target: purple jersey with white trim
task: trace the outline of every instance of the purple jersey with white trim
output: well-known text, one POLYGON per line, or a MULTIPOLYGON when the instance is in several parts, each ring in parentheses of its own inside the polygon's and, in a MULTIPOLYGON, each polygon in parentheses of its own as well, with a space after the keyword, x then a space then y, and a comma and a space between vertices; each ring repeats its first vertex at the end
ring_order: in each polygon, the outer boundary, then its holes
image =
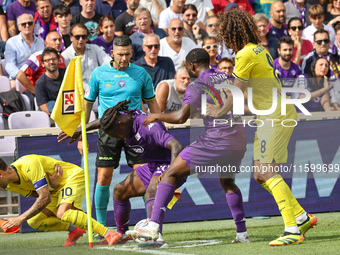
POLYGON ((143 126, 143 122, 147 115, 148 114, 138 110, 134 110, 135 118, 133 124, 132 133, 133 135, 125 139, 125 142, 139 155, 145 159, 148 163, 150 170, 152 171, 158 166, 162 164, 170 164, 171 158, 171 151, 167 147, 167 142, 174 138, 166 129, 162 122, 159 121, 147 124, 146 128, 143 126))
MULTIPOLYGON (((280 66, 279 59, 280 58, 278 58, 274 60, 274 67, 279 78, 280 78, 282 85, 282 87, 287 87, 292 88, 294 85, 297 77, 302 74, 301 70, 299 66, 292 62, 291 63, 289 70, 284 69, 280 66)), ((291 93, 287 93, 288 96, 291 96, 291 93)))
MULTIPOLYGON (((208 146, 210 145, 222 149, 242 150, 246 148, 246 137, 245 130, 240 117, 235 118, 232 113, 222 116, 220 119, 231 121, 233 121, 233 125, 214 125, 214 118, 210 117, 203 118, 204 125, 206 130, 204 134, 197 139, 208 146)), ((217 73, 212 69, 207 69, 193 82, 188 87, 185 93, 184 100, 182 105, 188 104, 199 111, 201 112, 202 94, 207 94, 207 103, 214 104, 214 101, 210 95, 212 95, 216 101, 219 101, 218 96, 219 98, 226 97, 226 94, 217 90, 216 86, 220 84, 225 83, 228 78, 227 74, 219 72, 217 73), (206 91, 207 91, 211 94, 209 95, 206 91)))

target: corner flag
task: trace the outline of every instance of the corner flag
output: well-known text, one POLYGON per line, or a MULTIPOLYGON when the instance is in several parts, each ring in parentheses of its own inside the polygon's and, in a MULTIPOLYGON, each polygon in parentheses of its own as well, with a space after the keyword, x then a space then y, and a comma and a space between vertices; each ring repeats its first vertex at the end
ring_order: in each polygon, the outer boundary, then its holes
POLYGON ((84 159, 85 184, 88 224, 88 229, 89 247, 93 248, 92 218, 91 211, 90 189, 89 178, 88 160, 87 147, 88 149, 87 142, 85 116, 84 96, 82 72, 81 57, 77 55, 77 57, 72 58, 68 66, 60 89, 58 95, 51 117, 67 135, 72 136, 81 122, 83 143, 84 159))
POLYGON ((84 98, 83 81, 82 74, 81 57, 79 56, 71 59, 71 60, 68 66, 61 86, 58 95, 54 108, 51 114, 51 117, 57 124, 67 135, 72 136, 76 129, 79 125, 81 121, 81 112, 85 111, 84 102, 84 98))

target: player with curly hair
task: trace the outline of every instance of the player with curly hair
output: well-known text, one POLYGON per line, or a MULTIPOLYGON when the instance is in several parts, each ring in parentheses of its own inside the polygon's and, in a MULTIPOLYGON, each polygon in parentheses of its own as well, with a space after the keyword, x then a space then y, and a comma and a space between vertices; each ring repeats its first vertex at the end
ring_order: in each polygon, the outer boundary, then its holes
MULTIPOLYGON (((273 113, 265 115, 257 115, 257 119, 264 121, 264 125, 258 127, 255 135, 254 146, 254 162, 258 169, 254 174, 254 179, 273 195, 284 221, 285 227, 284 235, 269 243, 270 246, 277 246, 300 243, 304 242, 304 235, 308 229, 315 225, 317 218, 304 210, 293 196, 290 189, 283 179, 282 176, 275 171, 281 164, 286 162, 288 155, 287 146, 294 128, 294 124, 290 123, 295 121, 297 117, 296 111, 294 105, 287 105, 287 115, 281 115, 281 83, 276 74, 273 60, 268 51, 261 45, 257 28, 252 16, 245 12, 235 8, 225 13, 221 20, 221 35, 227 47, 232 49, 236 52, 234 77, 235 77, 234 85, 245 91, 246 87, 251 87, 253 92, 253 105, 256 110, 266 110, 271 108, 274 96, 278 98, 277 107, 273 113), (284 127, 279 124, 284 120, 288 123, 284 127), (265 119, 276 119, 276 122, 270 123, 265 119), (273 88, 277 89, 277 94, 273 95, 273 88)), ((207 105, 207 115, 219 118, 229 111, 233 109, 232 99, 222 106, 207 105)))

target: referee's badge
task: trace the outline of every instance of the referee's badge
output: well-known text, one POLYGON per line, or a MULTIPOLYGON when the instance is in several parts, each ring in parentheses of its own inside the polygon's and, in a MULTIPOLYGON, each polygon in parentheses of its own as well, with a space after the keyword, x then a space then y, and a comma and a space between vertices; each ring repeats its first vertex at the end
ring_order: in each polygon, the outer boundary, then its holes
POLYGON ((67 91, 63 91, 62 112, 63 115, 70 114, 74 114, 74 90, 69 90, 67 91))
POLYGON ((125 86, 126 84, 125 80, 122 80, 118 81, 119 88, 120 86, 121 88, 125 86))

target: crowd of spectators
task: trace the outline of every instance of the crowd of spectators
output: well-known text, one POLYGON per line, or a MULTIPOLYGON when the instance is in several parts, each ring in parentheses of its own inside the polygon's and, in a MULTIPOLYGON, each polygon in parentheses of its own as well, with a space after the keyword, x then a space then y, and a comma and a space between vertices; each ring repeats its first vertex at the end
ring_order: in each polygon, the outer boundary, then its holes
MULTIPOLYGON (((340 0, 294 0, 272 1, 246 0, 88 0, 0 0, 0 52, 1 62, 0 75, 6 74, 14 91, 19 83, 25 87, 25 94, 29 96, 33 110, 35 99, 38 106, 36 110, 43 110, 49 114, 56 94, 66 67, 72 58, 78 55, 82 56, 84 91, 87 88, 91 74, 95 67, 112 62, 112 41, 118 36, 126 35, 131 38, 133 53, 130 62, 144 68, 151 77, 160 108, 166 111, 176 109, 188 83, 188 75, 183 68, 183 62, 188 52, 195 48, 204 48, 210 55, 210 67, 216 71, 223 72, 232 77, 235 52, 227 48, 219 36, 220 31, 220 15, 230 8, 238 8, 251 14, 256 22, 261 42, 273 59, 273 65, 284 87, 306 88, 312 92, 312 98, 305 106, 311 110, 331 111, 340 109, 340 84, 338 80, 340 72, 340 0), (51 84, 46 88, 42 83, 51 84), (50 49, 45 54, 43 49, 50 49)), ((288 96, 299 98, 304 96, 295 93, 288 96)))

